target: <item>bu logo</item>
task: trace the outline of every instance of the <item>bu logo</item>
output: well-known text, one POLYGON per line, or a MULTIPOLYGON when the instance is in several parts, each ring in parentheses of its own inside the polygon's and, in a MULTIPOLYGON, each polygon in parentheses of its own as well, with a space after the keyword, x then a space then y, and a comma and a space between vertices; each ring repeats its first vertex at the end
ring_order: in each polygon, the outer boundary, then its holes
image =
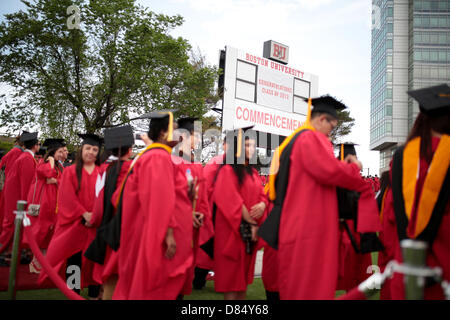
POLYGON ((286 48, 279 45, 278 44, 274 44, 273 47, 273 56, 278 58, 281 59, 285 60, 286 58, 286 48))

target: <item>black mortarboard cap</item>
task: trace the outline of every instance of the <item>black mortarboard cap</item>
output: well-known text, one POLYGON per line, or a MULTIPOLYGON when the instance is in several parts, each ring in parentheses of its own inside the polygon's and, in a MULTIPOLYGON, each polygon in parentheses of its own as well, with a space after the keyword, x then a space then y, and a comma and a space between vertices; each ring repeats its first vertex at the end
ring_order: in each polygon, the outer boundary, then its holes
POLYGON ((142 115, 134 119, 149 119, 153 120, 158 119, 163 119, 169 116, 169 113, 174 113, 178 110, 174 109, 162 109, 164 110, 160 110, 152 111, 148 113, 142 115))
POLYGON ((56 148, 60 148, 65 146, 65 142, 64 139, 60 138, 50 138, 45 140, 42 146, 47 148, 50 149, 56 148))
MULTIPOLYGON (((331 115, 335 118, 337 119, 338 118, 337 111, 347 108, 343 103, 337 100, 333 97, 329 95, 325 95, 317 98, 313 98, 311 99, 311 103, 313 107, 311 112, 322 112, 327 113, 331 115)), ((309 99, 305 99, 306 102, 309 99)))
POLYGON ((359 145, 354 143, 348 142, 345 143, 342 143, 337 145, 339 148, 339 159, 343 160, 348 154, 351 154, 356 156, 356 152, 355 145, 359 145))
POLYGON ((129 124, 124 126, 107 129, 105 129, 104 134, 105 145, 105 149, 110 150, 126 146, 130 146, 130 147, 134 145, 134 139, 132 127, 129 124))
POLYGON ((194 121, 198 120, 198 118, 194 117, 187 117, 185 118, 181 118, 177 120, 178 128, 179 129, 185 129, 189 131, 190 132, 194 131, 194 121))
POLYGON ((447 114, 450 112, 450 87, 446 84, 442 84, 435 86, 429 87, 416 90, 412 90, 407 92, 411 97, 418 101, 419 105, 420 111, 431 116, 437 116, 447 114))
POLYGON ((48 149, 47 147, 40 147, 38 152, 35 154, 41 156, 45 156, 46 153, 48 149))
POLYGON ((103 138, 95 134, 91 134, 87 133, 88 134, 77 134, 82 140, 83 138, 82 145, 87 144, 100 147, 103 142, 103 138))
POLYGON ((21 134, 20 141, 23 142, 35 140, 39 139, 38 138, 38 132, 28 133, 30 132, 25 132, 21 134))
MULTIPOLYGON (((165 109, 161 110, 158 110, 150 112, 140 116, 135 119, 151 119, 150 126, 151 127, 152 127, 152 123, 155 124, 155 123, 164 119, 171 116, 173 121, 173 114, 178 110, 174 109, 165 109)), ((173 139, 173 125, 171 121, 169 121, 168 132, 168 141, 172 141, 173 139)))

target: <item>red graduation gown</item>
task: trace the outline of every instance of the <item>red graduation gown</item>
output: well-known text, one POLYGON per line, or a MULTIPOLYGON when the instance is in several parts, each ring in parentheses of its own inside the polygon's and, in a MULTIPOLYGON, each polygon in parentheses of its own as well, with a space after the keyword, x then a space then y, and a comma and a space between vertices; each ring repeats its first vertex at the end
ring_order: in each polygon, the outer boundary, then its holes
POLYGON ((31 227, 35 237, 38 246, 42 249, 47 249, 55 228, 57 218, 56 213, 56 209, 58 185, 59 185, 61 181, 62 173, 56 166, 52 168, 49 162, 42 162, 38 164, 36 172, 37 183, 35 179, 30 188, 28 194, 28 204, 40 204, 40 211, 38 217, 29 217, 31 222, 31 227), (58 180, 58 184, 47 184, 46 180, 50 178, 54 178, 58 180))
MULTIPOLYGON (((89 228, 84 225, 82 221, 82 215, 86 212, 93 212, 95 196, 95 186, 99 172, 99 167, 95 167, 90 175, 85 169, 82 169, 82 175, 80 188, 77 193, 78 182, 76 174, 76 166, 73 165, 64 169, 57 195, 57 221, 55 231, 46 253, 46 257, 50 265, 58 271, 64 279, 67 259, 80 251, 82 252, 81 283, 82 288, 95 283, 92 278, 92 273, 93 263, 84 257, 84 252, 95 237, 96 232, 95 228, 89 228)), ((44 270, 40 273, 39 282, 45 281, 48 277, 44 270)))
MULTIPOLYGON (((22 153, 23 152, 21 148, 17 146, 14 146, 8 153, 3 156, 0 162, 0 168, 5 168, 5 177, 7 176, 12 165, 18 158, 22 153)), ((4 197, 3 195, 5 190, 5 186, 4 184, 4 188, 0 193, 0 234, 2 230, 2 225, 4 214, 4 197)))
POLYGON ((127 179, 123 193, 122 222, 119 256, 119 279, 112 299, 175 299, 180 293, 186 279, 187 270, 192 263, 192 211, 186 189, 187 182, 185 176, 178 171, 172 161, 171 156, 167 150, 156 148, 148 151, 141 156, 134 165, 132 172, 127 179), (166 233, 169 226, 173 228, 177 249, 175 255, 172 260, 165 257, 166 248, 165 239, 166 233), (183 196, 186 198, 177 198, 177 195, 183 196))
MULTIPOLYGON (((214 227, 212 219, 213 202, 209 201, 212 196, 214 183, 214 179, 216 175, 218 169, 222 163, 224 158, 224 154, 217 156, 213 158, 204 166, 203 171, 203 175, 205 179, 206 186, 206 190, 207 198, 209 202, 209 208, 210 214, 204 218, 204 225, 200 230, 199 241, 199 245, 203 245, 205 243, 214 236, 214 227)), ((210 270, 214 269, 214 262, 212 258, 201 249, 197 252, 196 262, 196 266, 203 269, 210 270)))
MULTIPOLYGON (((393 209, 393 200, 392 189, 389 188, 386 194, 384 201, 380 218, 382 225, 382 229, 379 233, 379 238, 382 243, 384 247, 384 250, 379 252, 378 257, 378 265, 380 268, 380 272, 384 272, 386 267, 387 263, 394 259, 395 255, 395 250, 398 239, 396 226, 395 219, 395 215, 393 209)), ((381 289, 380 294, 380 300, 390 300, 391 298, 390 287, 391 279, 386 279, 386 280, 381 289)))
MULTIPOLYGON (((262 273, 261 275, 264 287, 267 291, 274 292, 279 292, 278 281, 278 275, 279 271, 278 266, 278 260, 277 251, 270 246, 263 240, 260 238, 264 248, 263 256, 262 269, 262 273)), ((273 207, 273 202, 270 201, 265 213, 264 220, 271 211, 273 207)))
POLYGON ((331 142, 325 135, 317 131, 306 131, 295 141, 290 158, 290 165, 289 182, 280 221, 278 258, 279 264, 279 290, 281 299, 334 299, 338 275, 339 233, 339 225, 336 186, 361 192, 358 209, 358 232, 373 232, 378 231, 379 219, 377 212, 377 206, 373 192, 361 176, 357 164, 348 164, 335 159, 331 142))
MULTIPOLYGON (((339 228, 340 237, 339 258, 339 269, 337 290, 350 290, 357 286, 371 275, 373 274, 368 271, 368 267, 372 265, 371 253, 362 254, 356 253, 351 243, 350 237, 344 227, 340 223, 339 228)), ((354 221, 350 220, 345 222, 347 223, 358 246, 360 245, 360 234, 354 231, 354 221)))
MULTIPOLYGON (((118 263, 119 251, 114 251, 107 244, 106 249, 104 264, 102 265, 94 262, 93 278, 96 282, 100 283, 104 283, 113 275, 118 275, 118 263)), ((104 188, 103 188, 96 199, 94 204, 92 224, 96 227, 100 226, 103 217, 104 195, 104 188)), ((121 170, 117 179, 116 189, 120 187, 131 165, 131 161, 125 161, 122 165, 121 170)), ((107 170, 107 166, 102 165, 101 168, 103 172, 107 170)), ((109 200, 113 202, 113 199, 109 200)))
MULTIPOLYGON (((426 263, 427 267, 434 267, 439 266, 443 272, 443 277, 448 283, 450 279, 450 201, 448 201, 438 230, 431 248, 428 248, 426 263)), ((395 215, 393 208, 393 202, 385 203, 386 209, 384 213, 386 221, 383 225, 384 239, 391 240, 385 242, 388 246, 388 250, 393 253, 394 259, 400 263, 403 262, 400 244, 398 239, 395 215)), ((391 299, 398 300, 405 298, 403 280, 403 274, 395 273, 390 283, 390 291, 391 299)), ((417 204, 417 200, 423 190, 424 182, 427 175, 430 164, 421 158, 420 160, 419 173, 416 186, 414 201, 417 204)), ((445 299, 442 289, 441 284, 434 284, 433 286, 425 288, 424 299, 429 300, 445 299)), ((432 151, 435 152, 440 142, 439 138, 432 137, 432 151)), ((412 219, 418 219, 417 214, 417 206, 416 204, 411 215, 412 219)), ((412 221, 410 219, 408 227, 408 234, 410 228, 414 229, 416 220, 412 221)), ((392 166, 391 168, 391 180, 392 178, 392 166)))
MULTIPOLYGON (((252 254, 247 254, 245 244, 239 232, 239 228, 242 218, 242 207, 244 204, 250 212, 251 207, 262 201, 268 204, 257 171, 253 168, 253 175, 246 175, 241 186, 239 186, 237 177, 231 166, 227 165, 220 169, 214 189, 213 194, 213 200, 217 207, 215 226, 214 255, 215 264, 214 268, 215 274, 215 292, 225 292, 244 291, 247 289, 247 285, 253 282, 257 248, 256 242, 252 254)), ((257 220, 259 224, 263 221, 262 217, 257 220)))
MULTIPOLYGON (((209 204, 206 192, 206 187, 205 180, 203 176, 203 167, 201 163, 190 163, 179 157, 171 157, 175 159, 174 163, 178 163, 177 168, 180 172, 181 175, 186 175, 186 170, 190 169, 193 178, 197 178, 197 183, 199 187, 198 192, 198 197, 195 211, 203 214, 204 216, 203 221, 207 219, 211 220, 209 209, 209 204)), ((194 228, 191 222, 192 229, 193 261, 187 272, 187 277, 182 290, 182 295, 189 295, 192 291, 192 284, 194 277, 194 271, 196 264, 196 258, 199 251, 203 251, 199 247, 199 238, 201 230, 203 226, 198 229, 194 228)), ((177 201, 185 197, 177 194, 177 201)), ((184 193, 183 188, 179 189, 184 193)), ((192 211, 192 205, 191 208, 191 213, 192 211)))
POLYGON ((31 184, 35 181, 36 167, 36 161, 30 151, 24 151, 11 166, 5 180, 4 200, 5 199, 3 226, 0 238, 0 244, 2 244, 0 251, 4 248, 6 248, 11 245, 12 239, 14 232, 14 223, 15 215, 13 211, 17 210, 17 200, 27 200, 28 192, 31 184))

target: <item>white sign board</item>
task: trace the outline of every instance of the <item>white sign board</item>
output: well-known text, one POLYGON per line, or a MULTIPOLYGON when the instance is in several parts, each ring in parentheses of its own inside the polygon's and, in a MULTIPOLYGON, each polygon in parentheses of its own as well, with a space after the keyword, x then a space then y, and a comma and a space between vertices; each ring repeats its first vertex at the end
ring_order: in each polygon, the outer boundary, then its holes
POLYGON ((230 47, 226 47, 225 54, 223 107, 222 124, 223 130, 229 130, 253 124, 255 130, 267 133, 288 136, 306 120, 307 104, 304 99, 317 96, 318 90, 318 77, 314 75, 289 66, 230 47))

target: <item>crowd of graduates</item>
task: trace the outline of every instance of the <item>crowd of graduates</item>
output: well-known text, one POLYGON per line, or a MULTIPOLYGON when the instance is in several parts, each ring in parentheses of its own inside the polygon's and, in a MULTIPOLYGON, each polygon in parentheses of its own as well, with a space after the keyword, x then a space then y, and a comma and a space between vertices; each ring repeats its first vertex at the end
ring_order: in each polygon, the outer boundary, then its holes
MULTIPOLYGON (((352 144, 341 145, 337 158, 328 137, 337 124, 337 111, 347 107, 329 95, 310 100, 312 107, 306 122, 282 143, 273 156, 270 176, 260 175, 253 166, 256 146, 249 127, 226 131, 222 153, 204 164, 194 162, 193 150, 201 138, 194 133, 194 118, 181 117, 175 122, 172 110, 160 110, 143 115, 139 119, 151 119, 148 132, 140 136, 147 147, 133 155, 134 135, 131 125, 106 128, 102 137, 94 134, 79 134, 81 142, 73 164, 69 162, 67 148, 62 138, 46 139, 43 143, 46 151, 43 155, 37 133, 23 132, 17 140, 17 145, 0 160, 4 181, 0 197, 0 250, 2 267, 9 264, 14 226, 14 212, 18 200, 27 200, 30 217, 32 233, 50 265, 66 280, 71 278, 74 265, 81 271, 80 286, 72 288, 77 292, 87 287, 91 299, 179 299, 204 286, 209 272, 214 270, 214 288, 228 300, 245 300, 247 287, 253 281, 257 251, 263 248, 262 278, 268 299, 333 299, 337 290, 351 290, 370 275, 369 268, 373 264, 371 252, 379 252, 378 265, 383 269, 390 260, 402 261, 400 241, 408 238, 428 242, 427 265, 442 267, 444 280, 450 280, 449 132, 450 89, 445 85, 408 92, 419 102, 420 112, 406 143, 395 154, 389 170, 381 178, 361 176, 362 165, 352 144)), ((402 276, 397 273, 382 289, 381 299, 404 299, 402 276)), ((35 258, 29 258, 29 272, 39 273, 39 285, 51 280, 35 258)), ((425 298, 440 299, 444 297, 439 283, 426 282, 425 298)), ((27 237, 22 240, 22 248, 27 249, 27 237)))

